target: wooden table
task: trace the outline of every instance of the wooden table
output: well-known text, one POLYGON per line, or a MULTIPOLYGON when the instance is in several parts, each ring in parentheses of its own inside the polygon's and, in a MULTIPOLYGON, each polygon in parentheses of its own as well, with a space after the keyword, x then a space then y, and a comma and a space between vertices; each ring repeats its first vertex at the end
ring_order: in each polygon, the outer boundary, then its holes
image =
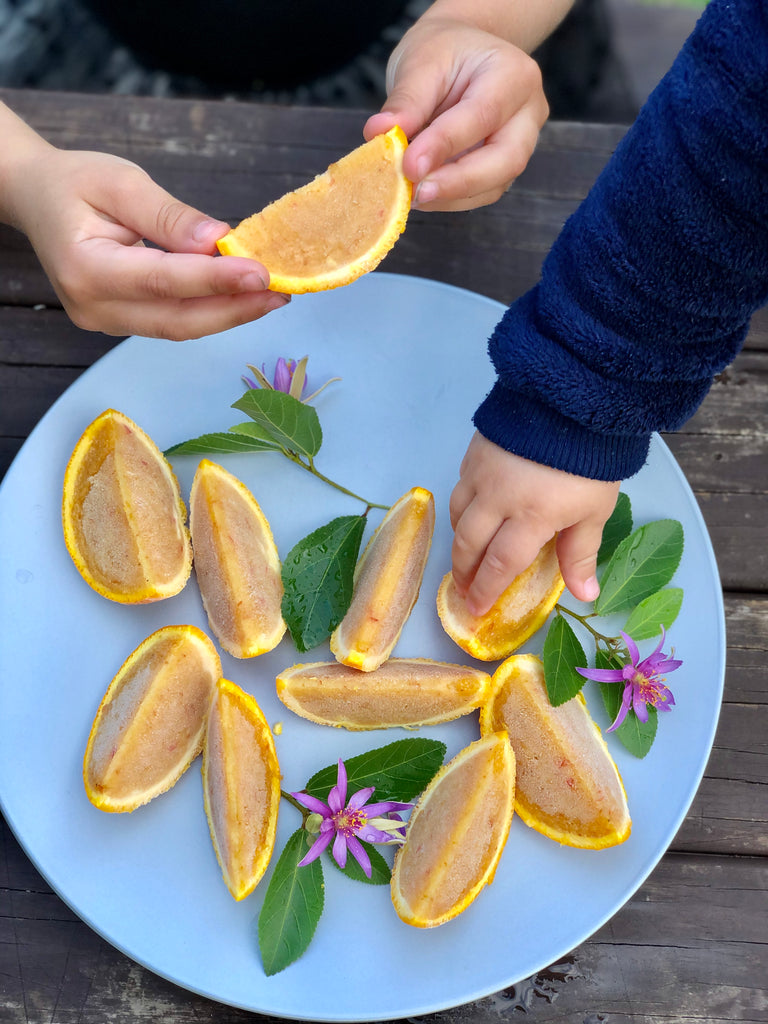
MULTIPOLYGON (((714 747, 699 793, 672 845, 653 873, 618 914, 578 949, 535 976, 490 998, 435 1015, 437 1022, 494 1022, 523 1015, 529 1022, 633 1022, 768 1021, 768 509, 768 314, 757 315, 742 355, 718 379, 702 408, 677 436, 667 438, 697 496, 714 543, 725 593, 728 644, 725 698, 714 747)), ((62 147, 102 149, 136 160, 176 196, 232 223, 289 189, 296 187, 361 140, 362 113, 224 103, 1 91, 0 95, 48 139, 62 147)), ((15 1024, 135 1024, 139 1022, 246 1021, 255 1017, 191 995, 138 966, 92 932, 50 891, 0 818, 0 1020, 15 1024)), ((542 259, 565 219, 583 197, 624 131, 621 127, 549 123, 528 170, 498 205, 468 214, 413 215, 407 231, 385 263, 388 271, 439 279, 508 302, 536 281, 542 259)), ((25 238, 0 226, 0 476, 53 400, 117 340, 77 329, 65 317, 25 238)), ((659 799, 664 800, 664 778, 658 778, 659 799)))

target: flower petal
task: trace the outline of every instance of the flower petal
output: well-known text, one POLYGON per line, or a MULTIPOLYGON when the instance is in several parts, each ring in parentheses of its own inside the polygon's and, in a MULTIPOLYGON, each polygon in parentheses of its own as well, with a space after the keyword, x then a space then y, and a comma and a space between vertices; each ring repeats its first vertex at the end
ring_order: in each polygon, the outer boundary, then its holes
POLYGON ((346 864, 348 845, 349 839, 345 838, 341 833, 337 833, 334 840, 332 854, 340 868, 344 868, 346 864))
POLYGON ((637 666, 639 659, 639 650, 635 642, 630 635, 622 631, 620 634, 626 645, 633 665, 637 666))
POLYGON ((623 669, 590 669, 577 667, 576 672, 586 678, 594 681, 610 683, 623 681, 623 669))
POLYGON ((633 688, 631 683, 627 683, 623 692, 621 705, 614 721, 605 732, 611 732, 618 728, 624 721, 628 712, 632 697, 633 688))
POLYGON ((412 809, 413 804, 409 803, 400 803, 393 801, 385 801, 377 803, 370 804, 365 807, 366 813, 369 819, 387 814, 391 812, 412 809))
POLYGON ((337 784, 330 790, 328 801, 328 805, 335 814, 344 809, 346 803, 347 783, 347 775, 345 766, 343 760, 339 759, 338 763, 337 778, 337 784))
MULTIPOLYGON (((353 810, 358 810, 362 808, 373 793, 376 787, 366 787, 354 793, 349 799, 346 807, 353 810)), ((367 807, 365 811, 369 811, 367 807)))
POLYGON ((291 793, 290 796, 303 806, 315 813, 319 814, 325 818, 329 816, 330 812, 329 806, 321 800, 315 797, 305 793, 291 793))
POLYGON ((333 832, 329 831, 320 833, 303 859, 300 861, 298 866, 305 866, 319 857, 329 844, 333 836, 333 832))
POLYGON ((346 844, 354 857, 364 872, 367 878, 371 878, 372 874, 371 862, 369 856, 356 837, 352 836, 347 839, 346 844))
POLYGON ((283 357, 278 357, 276 364, 273 384, 274 389, 287 393, 289 392, 291 383, 292 375, 291 368, 283 357))

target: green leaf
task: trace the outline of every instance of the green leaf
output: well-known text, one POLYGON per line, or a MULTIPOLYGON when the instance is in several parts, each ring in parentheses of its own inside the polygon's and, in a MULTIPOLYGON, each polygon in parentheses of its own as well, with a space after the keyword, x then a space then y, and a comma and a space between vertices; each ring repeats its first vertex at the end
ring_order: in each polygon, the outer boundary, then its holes
POLYGON ((587 667, 587 660, 584 651, 572 628, 562 615, 557 614, 550 625, 543 646, 542 660, 544 667, 545 681, 550 702, 554 706, 559 706, 576 695, 582 688, 586 679, 575 671, 576 667, 587 667))
POLYGON ((243 423, 236 424, 228 428, 229 433, 247 437, 254 441, 261 441, 264 445, 266 449, 280 451, 284 451, 271 436, 268 431, 255 422, 250 420, 243 423))
POLYGON ((297 649, 302 652, 308 651, 326 639, 341 621, 349 606, 352 596, 354 571, 366 522, 364 515, 339 517, 314 531, 295 545, 283 561, 282 574, 284 589, 282 613, 297 649))
MULTIPOLYGON (((394 800, 400 802, 411 802, 423 791, 442 765, 446 752, 446 745, 440 741, 423 737, 416 737, 399 740, 345 760, 349 793, 370 786, 375 786, 374 801, 394 800)), ((330 790, 336 784, 338 765, 334 764, 317 772, 308 781, 305 792, 326 801, 330 790)))
POLYGON ((624 627, 624 632, 628 634, 636 641, 653 638, 661 634, 661 625, 667 630, 675 620, 681 608, 684 593, 682 588, 667 588, 653 594, 641 602, 631 613, 624 627))
POLYGON ((335 868, 352 879, 373 885, 388 885, 391 880, 391 870, 387 862, 378 850, 371 844, 361 840, 361 844, 368 854, 371 862, 372 873, 369 879, 355 858, 349 853, 345 867, 341 869, 329 851, 329 859, 335 868))
POLYGON ((181 442, 165 450, 164 454, 167 458, 175 455, 198 454, 219 454, 267 451, 280 451, 279 447, 272 441, 267 442, 254 437, 250 437, 230 432, 216 432, 202 435, 196 438, 181 442))
POLYGON ((632 532, 632 517, 631 504, 628 494, 620 492, 613 512, 603 528, 602 540, 597 559, 597 564, 600 565, 610 559, 619 543, 627 537, 632 532))
POLYGON ((309 946, 322 913, 324 902, 324 887, 321 860, 317 859, 304 867, 297 866, 307 851, 306 832, 300 827, 288 840, 274 869, 258 920, 258 935, 260 952, 265 973, 269 976, 279 972, 299 958, 309 946))
POLYGON ((644 524, 619 544, 606 568, 601 581, 601 591, 594 607, 597 614, 604 616, 642 601, 666 585, 672 578, 679 565, 683 550, 683 528, 677 520, 666 519, 644 524))
POLYGON ((250 389, 232 405, 245 413, 269 434, 279 446, 311 458, 319 451, 322 441, 322 432, 317 412, 313 406, 305 404, 292 396, 281 391, 250 389))

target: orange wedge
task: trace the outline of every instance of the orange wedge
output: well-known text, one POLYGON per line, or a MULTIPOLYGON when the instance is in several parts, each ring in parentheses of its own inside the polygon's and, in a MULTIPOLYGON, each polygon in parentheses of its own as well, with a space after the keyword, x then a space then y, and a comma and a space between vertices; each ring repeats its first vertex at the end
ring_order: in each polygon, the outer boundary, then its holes
POLYGON ((542 626, 562 593, 565 585, 559 570, 554 537, 540 551, 533 563, 511 583, 485 615, 479 617, 470 614, 463 599, 459 596, 450 572, 443 578, 437 597, 437 610, 444 629, 459 647, 479 660, 488 661, 504 658, 511 654, 542 626))
POLYGON ((354 730, 430 725, 453 720, 478 708, 489 696, 491 677, 480 669, 422 659, 390 659, 377 670, 365 673, 334 662, 296 665, 279 674, 276 681, 278 698, 293 712, 316 723, 354 730))
POLYGON ((279 643, 286 629, 281 610, 283 590, 279 557, 269 524, 256 500, 243 483, 220 466, 208 460, 201 460, 192 483, 190 502, 190 524, 196 576, 211 629, 227 652, 238 658, 250 658, 271 650, 279 643))
POLYGON ((253 891, 266 870, 274 847, 280 794, 280 772, 272 733, 257 702, 232 682, 220 678, 209 714, 204 746, 202 771, 205 809, 216 854, 227 886, 236 900, 242 900, 253 891))
POLYGON ((592 720, 581 693, 558 707, 551 706, 547 695, 542 662, 532 655, 517 655, 506 660, 495 672, 493 697, 481 712, 481 732, 493 734, 500 729, 507 729, 517 762, 516 810, 526 824, 562 844, 587 849, 601 849, 619 844, 629 837, 631 822, 621 778, 598 728, 592 720))
POLYGON ((392 901, 398 916, 406 923, 423 928, 441 925, 464 911, 493 877, 507 838, 514 809, 515 759, 505 731, 500 731, 473 742, 439 771, 419 799, 411 815, 404 844, 396 853, 391 884, 392 901))
POLYGON ((62 506, 62 520, 66 546, 80 574, 93 589, 109 599, 123 603, 144 603, 169 597, 182 590, 191 572, 191 549, 185 524, 186 512, 175 477, 167 461, 149 436, 124 414, 111 409, 101 414, 84 432, 74 450, 65 471, 62 506))
POLYGON ((285 195, 242 222, 216 243, 222 254, 250 257, 262 263, 269 270, 271 290, 293 294, 321 291, 348 284, 375 268, 391 249, 405 227, 410 207, 412 186, 403 174, 402 163, 408 140, 398 126, 353 150, 305 186, 285 195))
POLYGON ((434 500, 430 491, 416 486, 402 496, 389 510, 367 545, 356 567, 352 600, 345 617, 331 636, 330 648, 339 662, 365 672, 375 670, 388 658, 417 599, 431 544, 435 519, 434 500))
POLYGON ((87 796, 96 807, 109 812, 130 812, 173 786, 202 748, 207 712, 222 667, 214 645, 203 632, 191 625, 166 626, 152 634, 128 657, 110 684, 95 716, 84 757, 83 776, 87 796))

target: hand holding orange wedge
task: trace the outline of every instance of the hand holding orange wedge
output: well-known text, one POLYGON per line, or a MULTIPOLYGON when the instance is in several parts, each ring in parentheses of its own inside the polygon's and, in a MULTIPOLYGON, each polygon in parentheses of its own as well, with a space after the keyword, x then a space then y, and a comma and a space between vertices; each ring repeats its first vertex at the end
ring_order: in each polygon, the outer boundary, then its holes
POLYGON ((314 292, 346 285, 375 268, 390 250, 404 229, 410 208, 412 187, 402 170, 403 155, 407 147, 407 138, 398 126, 383 134, 376 136, 339 160, 309 183, 287 194, 245 220, 216 243, 221 254, 249 257, 262 263, 270 272, 270 290, 291 294, 314 292))

